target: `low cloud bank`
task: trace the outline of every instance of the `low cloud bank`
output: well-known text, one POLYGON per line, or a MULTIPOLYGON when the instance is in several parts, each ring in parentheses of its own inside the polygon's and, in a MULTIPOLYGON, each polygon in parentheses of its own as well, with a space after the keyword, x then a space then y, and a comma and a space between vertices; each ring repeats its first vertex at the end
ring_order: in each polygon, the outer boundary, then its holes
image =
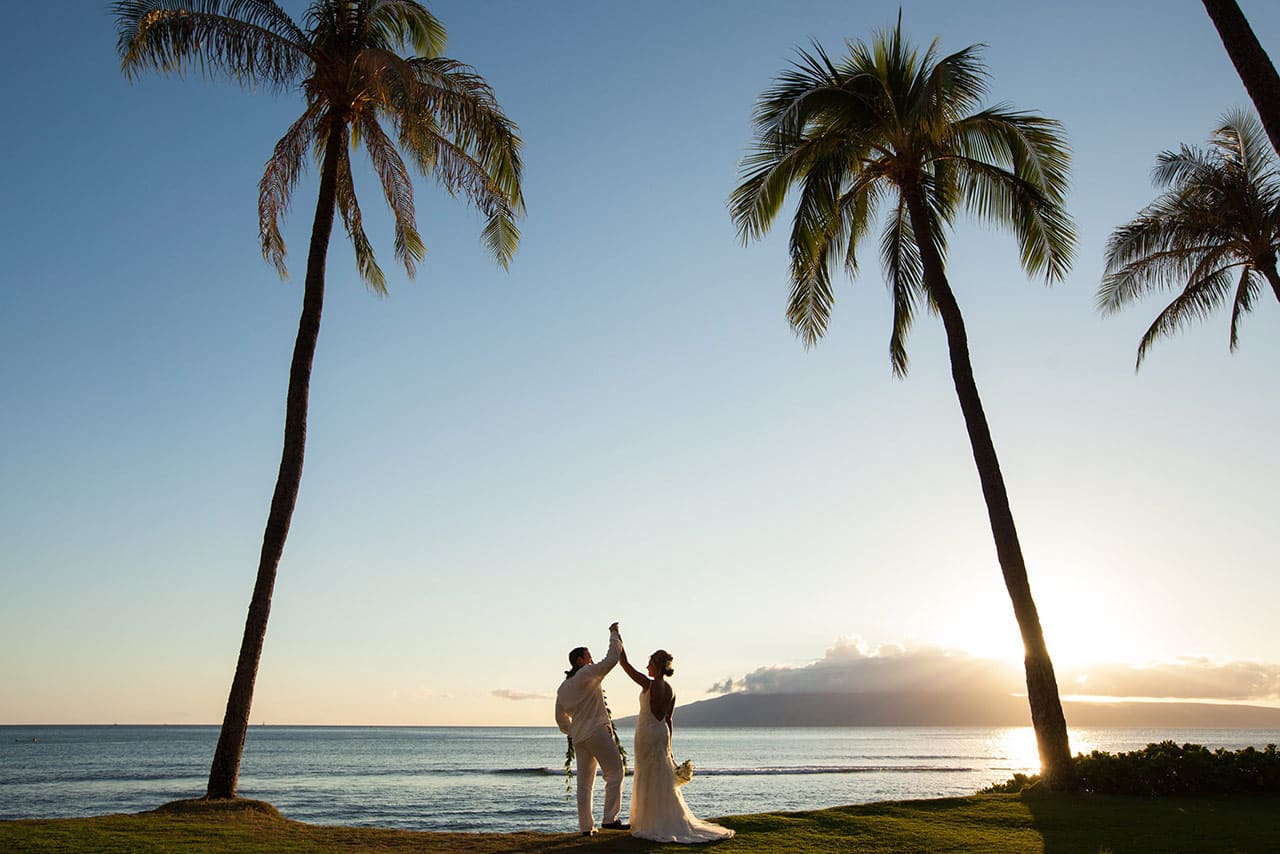
MULTIPOLYGON (((1019 693, 1026 691, 1021 665, 976 657, 960 651, 926 646, 911 648, 890 644, 870 648, 859 639, 841 638, 819 660, 801 667, 769 666, 759 668, 739 678, 730 677, 709 687, 708 692, 720 694, 739 692, 764 694, 927 691, 938 692, 1019 693)), ((1104 664, 1058 671, 1059 690, 1064 696, 1149 698, 1171 700, 1280 701, 1280 665, 1245 661, 1215 661, 1205 658, 1184 658, 1147 665, 1104 664)))
POLYGON ((1256 701, 1280 699, 1280 665, 1246 661, 1219 662, 1204 658, 1181 658, 1173 661, 1140 666, 1108 664, 1070 670, 1059 677, 1061 693, 1076 695, 1142 697, 1168 699, 1204 699, 1226 701, 1256 701))

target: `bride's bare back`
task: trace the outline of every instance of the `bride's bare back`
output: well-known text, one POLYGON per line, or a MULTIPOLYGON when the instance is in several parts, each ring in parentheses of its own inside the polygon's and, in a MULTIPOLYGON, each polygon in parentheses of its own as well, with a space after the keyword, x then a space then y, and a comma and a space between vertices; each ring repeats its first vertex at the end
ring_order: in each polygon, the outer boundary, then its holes
POLYGON ((656 719, 669 722, 674 710, 675 697, 672 688, 662 677, 649 680, 648 689, 650 710, 656 719))

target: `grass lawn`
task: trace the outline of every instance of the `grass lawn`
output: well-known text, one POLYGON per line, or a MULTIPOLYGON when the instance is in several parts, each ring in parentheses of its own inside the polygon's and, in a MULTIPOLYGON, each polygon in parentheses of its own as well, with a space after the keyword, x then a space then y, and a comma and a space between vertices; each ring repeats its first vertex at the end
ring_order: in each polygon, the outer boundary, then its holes
MULTIPOLYGON (((1181 797, 1154 799, 1099 796, 1021 798, 1017 795, 981 795, 963 798, 869 804, 806 812, 730 816, 721 821, 739 834, 730 841, 695 847, 725 854, 756 852, 1041 852, 1045 854, 1157 852, 1280 852, 1280 799, 1273 797, 1181 797)), ((135 814, 76 819, 0 821, 0 852, 41 852, 397 852, 678 851, 687 849, 649 844, 621 832, 605 832, 589 839, 573 833, 456 834, 309 825, 284 819, 269 805, 245 801, 135 814)))

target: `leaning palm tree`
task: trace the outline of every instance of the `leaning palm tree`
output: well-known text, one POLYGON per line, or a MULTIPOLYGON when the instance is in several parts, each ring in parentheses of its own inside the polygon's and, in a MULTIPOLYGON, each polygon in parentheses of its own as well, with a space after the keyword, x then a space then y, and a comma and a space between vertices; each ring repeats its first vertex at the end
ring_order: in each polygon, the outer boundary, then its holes
POLYGON ((489 251, 506 268, 519 240, 515 221, 522 213, 520 141, 515 125, 505 117, 489 85, 468 66, 441 56, 446 34, 440 22, 415 0, 315 0, 297 24, 273 0, 125 0, 114 4, 123 72, 132 79, 147 70, 181 73, 194 66, 205 74, 278 91, 300 89, 306 107, 273 148, 259 186, 259 229, 263 256, 285 276, 285 246, 279 226, 310 153, 319 166, 319 188, 310 242, 301 315, 289 377, 282 456, 266 527, 239 657, 210 774, 206 798, 235 798, 256 673, 264 642, 273 587, 296 500, 303 467, 310 376, 322 312, 326 258, 336 211, 354 246, 357 270, 372 291, 386 293, 385 279, 363 227, 348 150, 363 142, 394 218, 394 253, 411 277, 426 250, 416 228, 412 182, 401 151, 452 194, 461 194, 487 218, 482 237, 489 251))
POLYGON ((1171 335, 1190 321, 1203 319, 1230 300, 1232 305, 1229 348, 1233 352, 1238 344, 1239 322, 1254 306, 1265 282, 1280 302, 1280 276, 1277 272, 1277 254, 1280 250, 1280 176, 1274 156, 1257 118, 1237 109, 1224 115, 1206 150, 1187 146, 1159 154, 1153 176, 1156 186, 1168 188, 1131 221, 1115 230, 1107 243, 1105 275, 1097 294, 1099 310, 1111 314, 1152 291, 1182 288, 1180 292, 1157 317, 1140 341, 1135 368, 1139 368, 1149 348, 1159 338, 1171 335))
POLYGON ((1202 0, 1204 5, 1233 64, 1257 110, 1275 151, 1280 155, 1280 77, 1245 16, 1235 0, 1202 0))
POLYGON ((879 249, 895 309, 889 347, 894 374, 907 374, 906 335, 921 305, 940 315, 948 343, 953 380, 977 466, 999 560, 1023 642, 1030 709, 1045 778, 1051 786, 1070 787, 1074 778, 1067 732, 1054 672, 1031 591, 1006 489, 973 374, 964 322, 945 271, 946 233, 960 209, 1014 231, 1024 267, 1053 281, 1066 273, 1074 246, 1074 230, 1063 208, 1069 159, 1057 122, 1000 106, 978 109, 987 91, 987 74, 976 45, 940 59, 936 40, 922 56, 903 39, 900 16, 896 28, 877 34, 871 43, 846 41, 848 55, 836 62, 820 46, 804 52, 756 102, 754 147, 741 162, 741 181, 728 202, 743 242, 766 235, 793 185, 799 192, 790 237, 790 325, 808 347, 825 333, 833 302, 832 277, 841 263, 851 277, 858 271, 857 251, 885 209, 879 249))

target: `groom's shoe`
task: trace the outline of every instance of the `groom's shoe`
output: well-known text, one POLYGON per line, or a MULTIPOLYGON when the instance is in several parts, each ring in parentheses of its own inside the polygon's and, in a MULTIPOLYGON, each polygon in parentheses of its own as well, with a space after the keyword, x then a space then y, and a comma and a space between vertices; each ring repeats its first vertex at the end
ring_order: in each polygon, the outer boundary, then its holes
POLYGON ((604 829, 611 830, 630 830, 630 824, 619 821, 615 821, 613 822, 605 823, 600 826, 604 829))

